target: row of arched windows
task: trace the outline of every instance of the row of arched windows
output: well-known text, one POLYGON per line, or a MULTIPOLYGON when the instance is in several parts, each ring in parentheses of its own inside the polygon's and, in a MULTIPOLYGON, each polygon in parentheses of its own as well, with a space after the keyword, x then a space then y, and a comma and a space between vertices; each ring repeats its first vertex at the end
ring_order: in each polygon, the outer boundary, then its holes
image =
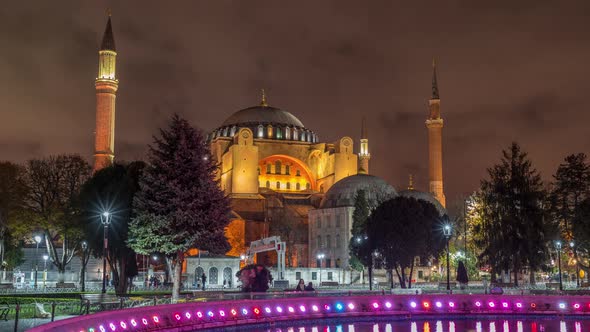
MULTIPOLYGON (((325 217, 325 221, 324 226, 328 228, 334 226, 335 227, 340 227, 340 226, 342 222, 342 216, 338 214, 333 219, 331 215, 326 215, 325 217), (335 221, 333 226, 332 222, 332 221, 335 221)), ((324 217, 318 216, 316 221, 317 227, 318 228, 322 228, 323 221, 324 217)))
MULTIPOLYGON (((224 279, 220 281, 218 267, 210 267, 208 271, 208 278, 206 281, 207 284, 212 285, 224 284, 225 285, 231 284, 233 277, 232 269, 229 267, 224 267, 223 272, 222 278, 224 279)), ((195 270, 195 283, 197 284, 201 282, 201 277, 204 272, 203 267, 197 267, 195 270)))
MULTIPOLYGON (((276 160, 274 164, 274 174, 283 174, 283 170, 281 161, 280 160, 276 160)), ((284 170, 284 174, 287 175, 291 175, 291 165, 287 164, 286 163, 284 170)), ((266 166, 266 174, 273 174, 272 169, 272 163, 267 163, 266 166)), ((301 172, 297 168, 296 172, 296 176, 301 176, 301 172)))
POLYGON ((333 248, 337 249, 341 247, 340 235, 336 234, 334 243, 332 243, 332 240, 331 235, 325 235, 327 236, 323 237, 320 235, 317 236, 317 248, 323 248, 328 249, 333 248))
MULTIPOLYGON (((273 126, 269 124, 268 126, 260 125, 251 129, 255 132, 255 138, 262 138, 297 141, 316 143, 318 139, 317 135, 311 131, 306 129, 286 126, 286 127, 273 126)), ((235 126, 221 128, 209 134, 209 139, 212 140, 219 137, 233 137, 236 133, 239 127, 235 126)))
MULTIPOLYGON (((283 186, 280 181, 276 181, 274 189, 281 190, 281 189, 290 190, 293 188, 291 182, 285 182, 283 186)), ((296 181, 294 189, 297 190, 302 190, 302 187, 300 183, 296 181)), ((265 184, 265 187, 270 189, 271 187, 271 183, 268 179, 265 184)), ((311 187, 310 183, 306 183, 304 188, 308 190, 312 188, 311 187)))

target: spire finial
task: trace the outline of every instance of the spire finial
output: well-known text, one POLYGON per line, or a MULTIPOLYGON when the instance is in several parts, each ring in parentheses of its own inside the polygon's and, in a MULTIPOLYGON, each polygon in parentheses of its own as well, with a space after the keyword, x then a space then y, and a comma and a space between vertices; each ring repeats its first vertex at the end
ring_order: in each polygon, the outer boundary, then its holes
POLYGON ((261 89, 261 101, 260 105, 264 107, 268 107, 265 91, 264 89, 261 89))
POLYGON ((435 57, 434 59, 433 57, 432 64, 433 69, 432 86, 432 98, 430 99, 440 99, 439 96, 439 92, 437 82, 436 63, 435 57))
POLYGON ((111 17, 112 13, 110 8, 107 8, 107 13, 108 17, 111 17))
POLYGON ((107 23, 103 37, 100 50, 105 50, 116 51, 114 37, 112 29, 111 20, 111 16, 110 9, 107 10, 108 18, 107 23))
POLYGON ((411 174, 409 174, 409 179, 408 190, 414 190, 413 175, 411 174))
POLYGON ((361 139, 366 139, 368 138, 367 136, 366 123, 366 119, 363 115, 361 125, 361 139))

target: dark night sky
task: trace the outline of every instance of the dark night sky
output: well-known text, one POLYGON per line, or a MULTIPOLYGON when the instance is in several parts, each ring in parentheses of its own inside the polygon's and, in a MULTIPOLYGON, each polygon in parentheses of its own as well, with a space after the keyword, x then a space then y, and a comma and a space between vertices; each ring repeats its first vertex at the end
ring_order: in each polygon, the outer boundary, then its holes
POLYGON ((117 99, 116 152, 118 160, 141 158, 152 136, 174 111, 180 113, 201 129, 212 130, 234 111, 259 103, 259 88, 267 88, 270 105, 291 111, 326 142, 350 134, 358 145, 360 118, 368 116, 372 174, 384 177, 398 189, 406 186, 408 173, 415 173, 417 188, 426 189, 427 154, 425 121, 430 90, 432 57, 437 57, 444 130, 444 168, 447 202, 475 189, 491 164, 499 160, 501 150, 514 140, 522 144, 547 180, 566 154, 589 151, 590 136, 586 128, 590 120, 587 97, 589 86, 590 62, 590 1, 501 0, 497 1, 452 0, 448 1, 335 1, 111 1, 13 1, 3 4, 0 13, 0 64, 1 82, 0 158, 19 162, 55 153, 79 153, 91 160, 95 110, 94 80, 97 70, 97 51, 106 21, 105 9, 111 6, 118 53, 118 73, 120 88, 117 99))

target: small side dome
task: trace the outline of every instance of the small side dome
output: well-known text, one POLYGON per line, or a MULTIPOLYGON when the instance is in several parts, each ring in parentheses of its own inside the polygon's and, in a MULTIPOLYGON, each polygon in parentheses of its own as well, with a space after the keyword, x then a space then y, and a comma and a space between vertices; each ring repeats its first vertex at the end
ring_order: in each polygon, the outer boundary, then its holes
POLYGON ((439 212, 440 216, 447 214, 446 210, 440 203, 432 194, 424 192, 411 189, 410 189, 399 192, 400 197, 401 196, 408 197, 416 198, 414 199, 426 201, 434 205, 438 212, 439 212))
POLYGON ((320 204, 320 209, 354 206, 354 201, 358 190, 365 190, 369 204, 375 206, 386 200, 397 196, 397 193, 393 187, 380 177, 366 174, 357 174, 342 179, 332 186, 325 195, 320 204))

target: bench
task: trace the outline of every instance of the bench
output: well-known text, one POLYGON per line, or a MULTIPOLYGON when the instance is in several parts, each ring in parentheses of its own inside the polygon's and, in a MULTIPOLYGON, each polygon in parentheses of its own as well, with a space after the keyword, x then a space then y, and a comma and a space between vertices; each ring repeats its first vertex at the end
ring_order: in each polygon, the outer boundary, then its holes
POLYGON ((586 288, 590 287, 590 282, 581 282, 580 287, 582 288, 586 288))
POLYGON ((336 281, 322 281, 320 285, 322 287, 335 287, 339 286, 339 283, 336 281))
POLYGON ((2 302, 0 305, 0 319, 7 321, 7 316, 9 312, 10 308, 7 302, 2 302))
POLYGON ((75 284, 76 283, 71 283, 60 282, 56 283, 56 288, 62 288, 60 289, 69 288, 77 288, 75 284))
POLYGON ((547 282, 549 283, 545 283, 546 290, 547 289, 551 289, 556 290, 554 289, 559 289, 559 284, 560 286, 559 282, 547 282))
POLYGON ((12 290, 14 289, 14 285, 11 283, 0 283, 0 289, 5 290, 12 290))
POLYGON ((120 299, 116 295, 112 294, 104 294, 100 293, 98 294, 80 294, 81 301, 80 310, 81 315, 86 307, 86 314, 89 310, 89 306, 94 305, 99 305, 102 311, 106 307, 111 306, 120 305, 120 299))

